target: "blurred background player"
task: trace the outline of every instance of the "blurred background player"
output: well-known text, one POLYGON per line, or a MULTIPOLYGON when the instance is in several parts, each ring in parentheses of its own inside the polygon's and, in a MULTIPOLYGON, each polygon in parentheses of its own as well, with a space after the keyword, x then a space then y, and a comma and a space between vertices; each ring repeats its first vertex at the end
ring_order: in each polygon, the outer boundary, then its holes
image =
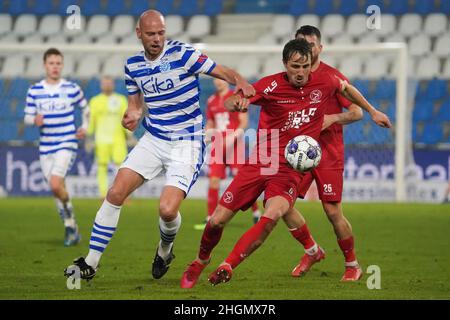
MULTIPOLYGON (((207 119, 205 127, 207 134, 207 140, 211 139, 208 134, 215 130, 222 135, 222 139, 213 139, 211 146, 210 162, 208 174, 209 176, 209 183, 207 203, 207 210, 208 216, 204 223, 195 225, 194 228, 198 230, 203 230, 207 222, 217 206, 219 198, 220 181, 226 178, 226 167, 230 168, 232 177, 236 175, 239 168, 242 164, 238 164, 238 143, 243 143, 242 136, 248 125, 248 113, 229 112, 224 106, 224 101, 233 94, 227 82, 220 79, 214 79, 213 82, 216 89, 216 93, 208 98, 207 104, 206 115, 207 119), (216 159, 217 155, 215 151, 219 148, 223 148, 223 157, 216 159)), ((252 206, 253 220, 255 224, 260 219, 260 212, 256 201, 252 206)))
POLYGON ((27 94, 24 121, 26 125, 34 125, 40 128, 40 141, 39 148, 41 168, 44 175, 56 200, 57 208, 65 227, 64 245, 69 246, 77 244, 81 238, 75 218, 73 207, 65 185, 65 178, 75 159, 78 147, 78 139, 85 139, 89 118, 89 108, 83 93, 78 85, 61 77, 63 66, 63 54, 55 48, 50 48, 44 54, 43 60, 46 78, 30 87, 27 94), (82 109, 82 125, 77 129, 75 125, 75 108, 76 104, 82 109))
MULTIPOLYGON (((304 174, 299 191, 299 197, 304 198, 313 181, 317 184, 318 193, 324 210, 329 220, 332 224, 336 235, 338 244, 345 258, 345 271, 341 281, 355 281, 361 279, 362 271, 357 261, 354 246, 354 238, 351 225, 343 214, 341 202, 343 187, 344 159, 343 125, 352 123, 361 119, 363 115, 360 107, 354 104, 339 94, 335 94, 330 100, 327 108, 323 126, 319 141, 322 151, 322 158, 318 167, 304 174), (343 108, 349 109, 343 113, 343 108)), ((321 43, 321 34, 319 29, 313 26, 305 25, 298 29, 296 33, 296 39, 305 39, 310 43, 312 50, 312 75, 321 77, 326 74, 330 74, 348 82, 348 79, 337 70, 321 61, 320 57, 323 47, 321 43)), ((292 271, 292 275, 296 277, 301 276, 308 272, 312 265, 324 258, 318 254, 312 255, 305 253, 300 262, 292 271)), ((373 108, 369 110, 374 121, 385 115, 373 108)), ((286 217, 295 217, 293 214, 286 217)))
POLYGON ((91 111, 90 121, 88 135, 94 135, 95 143, 95 156, 97 164, 97 181, 100 195, 103 199, 106 195, 108 187, 108 166, 111 161, 117 166, 121 165, 127 154, 127 137, 131 138, 132 133, 121 126, 121 121, 127 107, 127 101, 126 97, 115 92, 114 80, 109 76, 103 76, 101 80, 101 93, 91 99, 89 104, 91 111))

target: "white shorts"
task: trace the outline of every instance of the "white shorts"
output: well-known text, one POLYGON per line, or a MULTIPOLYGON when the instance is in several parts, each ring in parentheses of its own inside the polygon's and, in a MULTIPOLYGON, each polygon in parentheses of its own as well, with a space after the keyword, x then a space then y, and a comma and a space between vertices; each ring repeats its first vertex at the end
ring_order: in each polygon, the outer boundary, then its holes
POLYGON ((185 192, 186 196, 197 179, 204 160, 205 145, 202 141, 194 140, 196 141, 186 140, 168 141, 162 140, 153 136, 146 132, 129 154, 120 168, 128 168, 138 173, 147 180, 151 180, 162 172, 165 172, 166 180, 165 185, 175 186, 185 192))
POLYGON ((76 156, 76 152, 68 150, 60 150, 54 153, 44 155, 40 155, 40 162, 43 173, 47 181, 50 181, 50 177, 53 175, 63 177, 65 177, 72 166, 75 160, 76 156))

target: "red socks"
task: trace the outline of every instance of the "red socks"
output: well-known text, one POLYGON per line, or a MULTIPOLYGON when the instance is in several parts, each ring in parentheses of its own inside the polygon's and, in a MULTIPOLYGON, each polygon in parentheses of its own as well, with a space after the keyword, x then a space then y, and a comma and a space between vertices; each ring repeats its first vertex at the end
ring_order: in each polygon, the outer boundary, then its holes
POLYGON ((237 267, 241 262, 261 245, 273 229, 276 224, 277 223, 273 220, 262 215, 258 223, 254 224, 238 241, 229 256, 225 260, 226 263, 230 264, 233 269, 237 267))
POLYGON ((316 243, 312 237, 306 223, 303 226, 297 229, 290 231, 293 237, 302 244, 305 249, 306 250, 311 249, 316 243))
POLYGON ((216 189, 209 188, 208 190, 207 207, 208 217, 211 217, 218 204, 219 196, 219 191, 220 190, 216 189))
POLYGON ((352 235, 351 237, 344 239, 338 240, 339 247, 340 247, 345 257, 345 259, 346 263, 349 263, 356 262, 356 257, 354 249, 354 239, 352 235))
POLYGON ((221 237, 223 232, 223 228, 213 228, 210 226, 210 222, 208 222, 203 233, 201 241, 199 253, 198 255, 200 259, 205 261, 209 260, 211 252, 220 240, 221 237))
POLYGON ((254 212, 258 210, 259 209, 257 201, 255 201, 252 206, 252 211, 254 212))

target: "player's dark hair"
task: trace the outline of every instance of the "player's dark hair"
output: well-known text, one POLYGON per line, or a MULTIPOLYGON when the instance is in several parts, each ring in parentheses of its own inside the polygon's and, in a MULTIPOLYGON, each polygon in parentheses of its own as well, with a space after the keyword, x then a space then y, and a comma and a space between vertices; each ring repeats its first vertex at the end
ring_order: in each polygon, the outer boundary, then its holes
POLYGON ((307 40, 303 39, 293 39, 295 40, 291 40, 284 46, 283 53, 283 63, 287 63, 291 57, 297 53, 301 55, 306 57, 309 56, 312 60, 312 50, 311 46, 307 40))
POLYGON ((309 25, 302 25, 296 32, 295 36, 297 39, 298 35, 309 36, 316 36, 320 44, 321 40, 321 33, 319 29, 313 26, 309 25))
POLYGON ((51 55, 58 55, 62 57, 63 57, 63 54, 58 49, 54 48, 50 48, 46 50, 43 56, 44 64, 46 61, 47 57, 49 57, 51 55))

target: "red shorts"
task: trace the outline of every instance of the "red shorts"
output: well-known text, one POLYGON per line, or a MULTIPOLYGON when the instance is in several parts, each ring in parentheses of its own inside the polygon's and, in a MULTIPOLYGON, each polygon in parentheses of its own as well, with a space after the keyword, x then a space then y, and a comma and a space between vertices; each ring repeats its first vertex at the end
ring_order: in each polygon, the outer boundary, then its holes
POLYGON ((303 175, 301 183, 299 187, 299 191, 298 195, 300 198, 304 198, 314 179, 316 181, 317 187, 318 192, 320 200, 326 202, 341 202, 342 198, 343 184, 343 169, 322 169, 318 168, 306 173, 303 175))
POLYGON ((256 164, 254 165, 246 164, 240 168, 238 173, 221 197, 220 204, 226 208, 235 212, 240 210, 245 211, 255 202, 262 192, 264 192, 264 205, 267 200, 276 196, 282 196, 288 201, 291 207, 294 205, 301 180, 300 174, 287 166, 280 166, 277 174, 271 175, 261 175, 261 165, 256 164))

